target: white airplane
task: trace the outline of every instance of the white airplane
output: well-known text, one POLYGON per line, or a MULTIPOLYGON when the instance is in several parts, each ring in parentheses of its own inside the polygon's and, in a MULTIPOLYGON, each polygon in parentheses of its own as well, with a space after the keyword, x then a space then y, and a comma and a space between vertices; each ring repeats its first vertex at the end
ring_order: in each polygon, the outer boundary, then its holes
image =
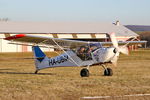
POLYGON ((94 65, 101 65, 104 69, 104 75, 107 76, 112 76, 113 74, 113 72, 111 68, 107 68, 106 64, 109 63, 116 65, 120 53, 122 53, 128 55, 128 50, 127 45, 136 44, 142 44, 146 42, 147 41, 132 41, 122 42, 118 42, 116 38, 115 33, 111 33, 110 35, 109 33, 112 42, 88 42, 76 40, 62 39, 46 37, 29 35, 25 34, 19 34, 12 36, 10 36, 3 39, 8 40, 12 42, 12 44, 16 44, 23 43, 20 45, 31 45, 34 55, 36 69, 35 74, 40 70, 43 69, 47 68, 60 67, 86 67, 82 69, 80 73, 81 77, 88 77, 89 75, 89 68, 94 65), (64 53, 52 58, 47 57, 42 51, 39 47, 40 46, 56 48, 57 48, 61 49, 64 53), (107 46, 108 47, 103 47, 103 46, 107 46), (117 46, 120 45, 122 46, 117 46))

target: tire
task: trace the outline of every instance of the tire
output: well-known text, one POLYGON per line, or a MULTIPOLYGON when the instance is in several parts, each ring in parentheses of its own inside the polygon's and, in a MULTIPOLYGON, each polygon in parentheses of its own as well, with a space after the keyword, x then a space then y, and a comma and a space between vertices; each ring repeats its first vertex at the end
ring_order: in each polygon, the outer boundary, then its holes
POLYGON ((89 70, 85 68, 80 71, 80 76, 83 77, 89 77, 89 70))
POLYGON ((104 70, 104 76, 112 76, 113 74, 113 72, 111 68, 108 68, 104 70))

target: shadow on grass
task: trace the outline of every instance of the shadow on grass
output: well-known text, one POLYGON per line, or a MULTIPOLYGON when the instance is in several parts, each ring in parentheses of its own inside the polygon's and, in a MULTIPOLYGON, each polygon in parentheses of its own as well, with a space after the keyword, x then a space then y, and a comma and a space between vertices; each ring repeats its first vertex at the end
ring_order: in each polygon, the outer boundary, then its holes
POLYGON ((0 72, 0 74, 25 74, 38 75, 57 75, 54 73, 36 73, 38 74, 32 73, 20 72, 0 72))
POLYGON ((13 69, 7 68, 9 69, 0 69, 1 70, 15 70, 13 69))

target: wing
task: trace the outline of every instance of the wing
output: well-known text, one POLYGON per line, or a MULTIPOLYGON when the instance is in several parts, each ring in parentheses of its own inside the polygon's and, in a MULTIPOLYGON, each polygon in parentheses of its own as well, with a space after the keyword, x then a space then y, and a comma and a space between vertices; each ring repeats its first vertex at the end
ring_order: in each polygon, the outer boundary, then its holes
MULTIPOLYGON (((119 41, 118 43, 119 47, 121 45, 128 45, 126 46, 133 45, 142 44, 146 44, 148 42, 146 41, 119 41)), ((112 46, 113 45, 112 42, 101 42, 101 45, 104 46, 112 46)))
POLYGON ((40 36, 31 35, 25 34, 18 34, 16 35, 4 38, 6 40, 8 40, 12 42, 15 42, 19 43, 17 42, 21 43, 19 42, 24 43, 29 43, 33 45, 44 45, 53 46, 54 48, 59 45, 60 46, 64 48, 74 48, 79 47, 79 46, 88 44, 90 42, 81 41, 77 40, 79 41, 66 39, 55 38, 40 36))
MULTIPOLYGON (((8 40, 14 42, 29 43, 31 43, 33 45, 44 45, 53 46, 53 48, 54 48, 59 45, 60 46, 64 48, 76 48, 80 46, 89 44, 90 43, 94 44, 97 43, 101 44, 103 46, 112 46, 112 42, 88 42, 76 40, 63 39, 57 38, 53 38, 49 37, 39 36, 24 34, 16 34, 18 35, 10 36, 3 39, 8 40)), ((146 41, 126 41, 124 42, 118 42, 119 45, 124 45, 128 44, 126 45, 142 44, 146 43, 146 41)))

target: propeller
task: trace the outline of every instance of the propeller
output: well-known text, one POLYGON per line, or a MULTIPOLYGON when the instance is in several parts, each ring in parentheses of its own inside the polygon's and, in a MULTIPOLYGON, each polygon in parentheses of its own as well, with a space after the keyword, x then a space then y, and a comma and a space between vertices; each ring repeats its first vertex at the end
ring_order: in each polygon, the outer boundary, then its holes
POLYGON ((114 48, 115 48, 116 52, 121 53, 127 55, 128 55, 128 49, 126 45, 122 46, 118 46, 118 41, 117 41, 115 33, 110 33, 110 37, 114 48))
POLYGON ((118 46, 118 41, 117 41, 115 33, 110 33, 110 38, 112 42, 114 49, 115 47, 114 51, 115 55, 111 61, 115 67, 116 65, 117 67, 117 61, 120 53, 127 55, 128 55, 128 49, 126 45, 122 46, 118 46))

